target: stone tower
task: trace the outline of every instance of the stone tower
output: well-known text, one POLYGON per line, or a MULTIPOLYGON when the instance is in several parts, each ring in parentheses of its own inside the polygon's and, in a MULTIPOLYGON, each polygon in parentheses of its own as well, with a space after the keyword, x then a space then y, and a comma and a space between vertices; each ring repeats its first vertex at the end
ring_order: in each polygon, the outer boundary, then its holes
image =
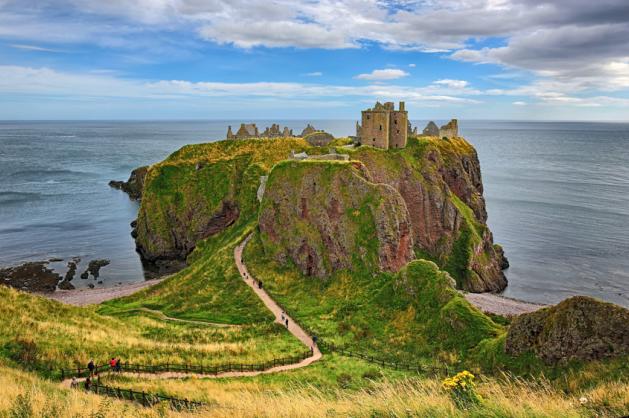
POLYGON ((383 104, 377 102, 373 108, 362 111, 361 125, 357 126, 358 136, 361 143, 384 149, 395 148, 403 148, 406 146, 408 133, 408 116, 404 102, 399 102, 399 110, 395 110, 393 102, 387 102, 383 104))

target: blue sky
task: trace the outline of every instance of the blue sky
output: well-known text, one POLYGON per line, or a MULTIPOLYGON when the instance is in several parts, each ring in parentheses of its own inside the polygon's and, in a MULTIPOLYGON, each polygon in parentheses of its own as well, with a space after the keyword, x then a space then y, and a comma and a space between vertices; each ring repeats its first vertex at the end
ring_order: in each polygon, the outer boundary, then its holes
POLYGON ((203 119, 322 118, 355 119, 359 111, 376 101, 405 100, 413 119, 448 119, 603 120, 629 120, 629 2, 622 0, 601 0, 594 4, 588 0, 394 0, 267 0, 0 0, 0 119, 203 119))

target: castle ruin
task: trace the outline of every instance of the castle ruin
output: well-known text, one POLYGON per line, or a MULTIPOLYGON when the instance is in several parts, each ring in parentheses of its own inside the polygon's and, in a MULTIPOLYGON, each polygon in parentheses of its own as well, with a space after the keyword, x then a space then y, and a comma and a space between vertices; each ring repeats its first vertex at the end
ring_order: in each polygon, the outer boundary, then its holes
MULTIPOLYGON (((241 123, 240 127, 234 135, 231 125, 228 127, 226 139, 233 140, 259 138, 287 138, 296 137, 291 129, 287 127, 281 128, 279 124, 274 123, 268 127, 261 133, 255 123, 241 123)), ((334 138, 334 136, 322 130, 315 129, 311 124, 307 124, 300 136, 314 146, 324 146, 329 144, 334 138)))
POLYGON ((459 136, 458 131, 458 119, 452 119, 452 120, 439 128, 433 121, 430 121, 424 129, 421 136, 425 136, 443 138, 455 138, 459 136))
POLYGON ((364 145, 369 145, 383 149, 396 148, 402 148, 406 147, 408 134, 408 114, 405 109, 405 102, 399 102, 399 110, 395 110, 393 102, 387 102, 383 104, 377 101, 373 108, 362 111, 361 124, 356 125, 357 132, 356 135, 360 143, 364 145))

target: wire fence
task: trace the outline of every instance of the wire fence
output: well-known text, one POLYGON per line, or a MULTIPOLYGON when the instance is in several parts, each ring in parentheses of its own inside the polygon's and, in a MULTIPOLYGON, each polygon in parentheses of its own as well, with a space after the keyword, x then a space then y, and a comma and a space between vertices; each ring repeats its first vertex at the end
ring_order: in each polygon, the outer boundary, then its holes
POLYGON ((139 403, 146 407, 151 407, 163 403, 167 403, 171 409, 180 410, 194 410, 201 407, 205 407, 210 406, 203 402, 193 401, 156 394, 136 391, 130 389, 113 387, 94 383, 85 388, 89 391, 99 395, 103 395, 113 397, 122 400, 127 400, 139 403))

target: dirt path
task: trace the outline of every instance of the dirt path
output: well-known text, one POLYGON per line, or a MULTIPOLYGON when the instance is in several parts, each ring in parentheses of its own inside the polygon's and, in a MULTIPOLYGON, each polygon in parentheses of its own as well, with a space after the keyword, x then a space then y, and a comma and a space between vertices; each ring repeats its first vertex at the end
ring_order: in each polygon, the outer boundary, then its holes
POLYGON ((164 314, 162 311, 150 309, 145 307, 137 308, 119 311, 119 313, 132 312, 137 312, 137 311, 150 313, 155 315, 159 317, 159 319, 166 321, 178 322, 183 323, 203 325, 214 327, 224 328, 229 327, 240 327, 240 325, 223 323, 217 323, 208 321, 183 319, 170 317, 164 314))
POLYGON ((472 304, 478 308, 483 312, 496 314, 506 316, 513 316, 533 312, 549 305, 531 303, 508 298, 499 295, 488 293, 464 293, 465 298, 472 304))
MULTIPOLYGON (((192 377, 201 378, 224 378, 254 376, 265 374, 276 373, 305 367, 320 359, 322 354, 317 346, 313 346, 311 337, 288 315, 284 314, 284 318, 289 320, 288 331, 300 340, 307 348, 312 350, 312 355, 297 363, 277 366, 261 371, 228 372, 217 374, 184 373, 180 372, 148 373, 120 372, 120 374, 145 379, 163 379, 186 378, 192 377)), ((236 264, 242 278, 275 316, 275 322, 285 325, 281 320, 282 310, 278 304, 270 297, 266 291, 258 287, 242 261, 242 253, 251 236, 250 234, 244 241, 235 248, 234 255, 236 264)), ((141 310, 157 314, 169 320, 207 324, 207 322, 199 321, 182 320, 165 316, 162 312, 151 310, 147 308, 141 308, 141 310)), ((72 379, 66 379, 61 384, 65 387, 70 388, 72 379)), ((231 326, 227 324, 211 324, 219 326, 231 326)), ((77 382, 83 382, 85 378, 79 378, 77 382)), ((107 372, 101 375, 103 376, 110 374, 111 373, 107 372)))
MULTIPOLYGON (((275 316, 275 322, 279 323, 283 325, 281 318, 283 312, 281 308, 268 294, 265 290, 258 287, 255 282, 254 279, 248 271, 242 260, 243 251, 252 235, 249 235, 242 243, 235 248, 234 255, 237 266, 241 276, 252 289, 265 305, 275 316)), ((307 366, 313 362, 318 360, 323 356, 317 346, 313 346, 312 339, 293 319, 284 313, 284 318, 288 319, 288 331, 296 337, 308 348, 312 348, 313 355, 299 363, 291 365, 283 366, 282 370, 289 370, 307 366)))

